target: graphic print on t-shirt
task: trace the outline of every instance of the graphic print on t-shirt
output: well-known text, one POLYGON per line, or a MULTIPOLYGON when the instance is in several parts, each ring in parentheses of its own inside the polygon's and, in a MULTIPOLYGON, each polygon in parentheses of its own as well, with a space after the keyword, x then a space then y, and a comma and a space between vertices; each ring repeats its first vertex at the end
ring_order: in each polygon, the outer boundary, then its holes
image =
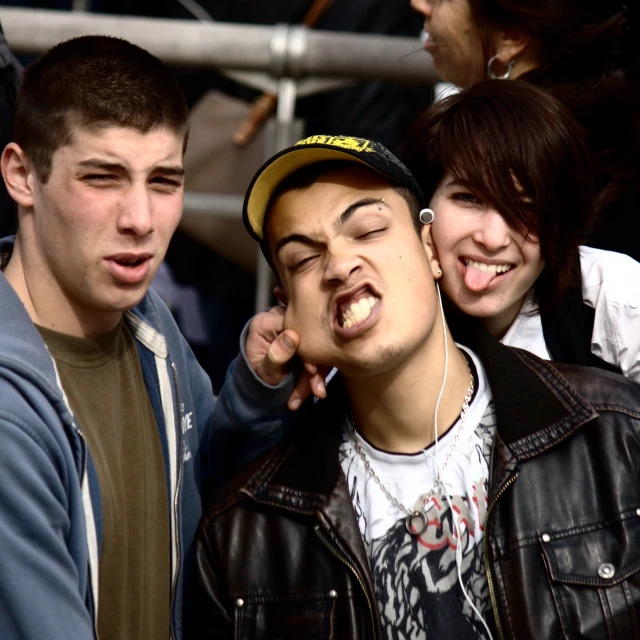
MULTIPOLYGON (((347 480, 354 508, 365 544, 385 635, 389 640, 489 639, 484 626, 465 598, 459 583, 456 547, 460 549, 460 574, 470 599, 487 622, 492 616, 484 567, 482 538, 487 506, 488 471, 490 454, 495 432, 495 416, 486 385, 482 385, 470 411, 452 458, 442 474, 447 486, 448 498, 441 484, 434 495, 429 495, 439 467, 425 454, 410 456, 389 454, 376 449, 366 442, 362 443, 372 466, 390 492, 404 504, 420 510, 426 493, 427 528, 418 536, 409 533, 405 527, 406 514, 393 507, 364 468, 360 457, 354 448, 350 431, 346 430, 340 450, 340 461, 347 480), (460 540, 453 519, 460 529, 460 540)), ((438 444, 438 462, 441 468, 455 434, 455 425, 438 444)))

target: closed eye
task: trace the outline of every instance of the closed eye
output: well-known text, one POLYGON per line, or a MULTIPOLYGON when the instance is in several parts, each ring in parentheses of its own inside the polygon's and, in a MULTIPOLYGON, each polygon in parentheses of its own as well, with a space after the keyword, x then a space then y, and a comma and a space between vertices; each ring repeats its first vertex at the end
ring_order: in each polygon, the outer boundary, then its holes
POLYGON ((179 186, 183 183, 182 182, 174 179, 169 178, 162 176, 156 176, 151 179, 151 182, 155 183, 172 185, 179 186))
POLYGON ((295 251, 297 252, 292 252, 288 255, 282 257, 282 262, 284 266, 289 272, 296 273, 304 270, 312 264, 318 257, 319 253, 310 253, 307 251, 295 251))
POLYGON ((293 270, 298 271, 304 267, 309 265, 319 256, 315 255, 311 255, 304 258, 296 262, 292 266, 293 270))
POLYGON ((154 186, 159 188, 164 191, 173 191, 181 188, 183 183, 179 180, 174 179, 163 176, 158 176, 151 178, 150 183, 154 186))
POLYGON ((384 227, 369 231, 360 235, 355 238, 359 240, 363 240, 375 238, 379 236, 388 229, 384 227))
POLYGON ((90 174, 83 176, 83 180, 91 182, 105 182, 116 179, 116 176, 113 174, 90 174))

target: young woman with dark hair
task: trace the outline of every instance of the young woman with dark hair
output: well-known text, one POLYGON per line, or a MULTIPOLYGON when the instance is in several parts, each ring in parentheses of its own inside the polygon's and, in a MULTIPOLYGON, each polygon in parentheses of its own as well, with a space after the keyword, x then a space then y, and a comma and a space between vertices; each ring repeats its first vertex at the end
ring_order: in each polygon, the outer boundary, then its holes
POLYGON ((547 93, 528 83, 492 81, 480 83, 429 107, 414 124, 402 153, 403 160, 415 175, 435 215, 431 234, 443 273, 441 287, 455 307, 478 320, 505 344, 526 349, 544 358, 614 369, 640 381, 640 264, 625 255, 581 246, 594 221, 591 170, 579 127, 567 109, 547 93))
POLYGON ((553 0, 411 0, 412 7, 424 16, 425 48, 432 56, 435 70, 443 79, 463 87, 491 78, 525 80, 549 92, 569 109, 583 130, 593 169, 594 201, 598 219, 590 241, 593 246, 624 252, 640 260, 640 211, 637 205, 640 187, 640 4, 635 0, 553 0))

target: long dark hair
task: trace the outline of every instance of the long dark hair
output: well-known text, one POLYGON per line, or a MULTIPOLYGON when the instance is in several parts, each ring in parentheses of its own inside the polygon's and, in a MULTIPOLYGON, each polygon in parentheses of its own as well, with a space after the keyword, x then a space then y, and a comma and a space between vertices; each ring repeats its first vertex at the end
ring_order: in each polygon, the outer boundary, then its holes
POLYGON ((472 15, 483 33, 485 64, 493 54, 490 33, 497 28, 512 27, 518 28, 532 36, 540 58, 538 67, 519 77, 544 89, 553 95, 569 109, 583 129, 594 170, 596 210, 600 212, 629 193, 640 192, 640 90, 638 86, 640 66, 640 8, 635 1, 607 0, 469 0, 472 15))
POLYGON ((578 125, 567 109, 547 93, 526 82, 493 80, 482 82, 432 105, 415 122, 402 149, 401 158, 417 179, 426 199, 430 200, 445 174, 450 173, 474 194, 501 214, 509 226, 524 237, 536 236, 546 265, 534 288, 540 309, 544 312, 559 302, 568 288, 576 282, 579 275, 579 246, 588 235, 593 219, 593 212, 587 152, 578 125))

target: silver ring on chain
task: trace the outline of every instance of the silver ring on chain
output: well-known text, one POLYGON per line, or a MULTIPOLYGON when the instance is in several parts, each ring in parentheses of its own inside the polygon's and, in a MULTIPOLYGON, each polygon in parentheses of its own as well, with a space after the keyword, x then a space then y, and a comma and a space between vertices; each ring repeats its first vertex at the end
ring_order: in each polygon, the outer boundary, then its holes
POLYGON ((352 410, 349 411, 348 418, 350 425, 354 448, 363 462, 366 472, 374 481, 391 504, 399 510, 408 514, 405 520, 405 527, 411 535, 420 536, 427 528, 428 522, 425 510, 427 503, 435 493, 442 479, 442 472, 447 466, 454 453, 463 428, 475 387, 475 379, 469 367, 471 382, 464 399, 456 432, 444 462, 440 467, 432 489, 423 499, 423 509, 419 511, 409 509, 398 501, 396 497, 392 495, 374 470, 360 442, 360 437, 356 430, 355 421, 352 410), (414 518, 419 518, 421 522, 419 531, 413 524, 414 518))
POLYGON ((407 530, 411 535, 420 536, 427 529, 428 525, 428 521, 425 512, 416 510, 408 514, 405 520, 405 526, 407 530), (421 521, 420 528, 414 527, 413 521, 417 518, 421 521))

